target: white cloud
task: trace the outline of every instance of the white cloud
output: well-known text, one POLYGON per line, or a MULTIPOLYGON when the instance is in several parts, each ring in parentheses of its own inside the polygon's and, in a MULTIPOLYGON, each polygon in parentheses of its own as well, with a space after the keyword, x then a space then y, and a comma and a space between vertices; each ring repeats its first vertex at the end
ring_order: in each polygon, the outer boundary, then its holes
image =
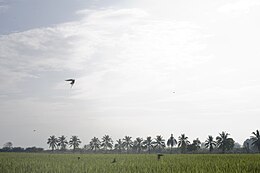
MULTIPOLYGON (((80 71, 80 77, 78 79, 82 83, 77 83, 78 87, 75 97, 88 98, 103 97, 137 91, 142 92, 148 88, 155 87, 163 88, 162 83, 168 83, 167 81, 172 80, 176 69, 193 67, 207 60, 206 56, 196 54, 206 48, 202 41, 205 39, 198 26, 188 22, 167 21, 153 19, 149 14, 142 10, 138 9, 109 9, 107 10, 84 10, 77 13, 84 17, 79 21, 61 24, 54 27, 35 29, 3 36, 0 37, 0 57, 1 75, 10 82, 0 87, 7 89, 10 87, 10 83, 14 86, 20 81, 29 77, 37 77, 37 72, 46 71, 64 71, 69 70, 75 74, 75 71, 80 71)), ((172 82, 165 87, 172 87, 172 82)))
POLYGON ((250 12, 251 9, 259 5, 260 5, 260 1, 256 0, 239 0, 234 2, 228 3, 218 9, 218 12, 226 14, 233 16, 238 16, 242 14, 250 12))

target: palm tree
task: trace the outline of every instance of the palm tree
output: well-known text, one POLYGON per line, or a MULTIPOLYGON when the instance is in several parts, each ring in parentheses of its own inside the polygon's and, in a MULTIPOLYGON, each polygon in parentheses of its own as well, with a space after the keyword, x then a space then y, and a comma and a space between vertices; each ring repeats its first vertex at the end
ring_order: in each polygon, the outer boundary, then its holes
POLYGON ((128 154, 130 148, 132 148, 133 144, 132 140, 130 139, 133 137, 127 136, 126 135, 124 139, 123 137, 123 145, 126 149, 128 154))
POLYGON ((99 139, 95 137, 91 139, 90 144, 91 149, 95 151, 94 152, 96 152, 96 150, 100 148, 101 143, 99 139))
POLYGON ((143 146, 148 149, 148 150, 149 155, 152 147, 152 144, 153 142, 151 137, 149 135, 146 139, 145 141, 144 139, 143 146))
POLYGON ((65 150, 68 143, 65 136, 63 134, 62 136, 58 138, 58 144, 57 144, 60 148, 61 150, 65 150))
POLYGON ((49 144, 49 148, 53 148, 52 149, 53 152, 56 147, 57 147, 58 139, 53 135, 54 136, 50 136, 48 139, 47 144, 49 144))
POLYGON ((209 150, 211 153, 213 149, 217 144, 214 140, 214 138, 210 135, 209 134, 207 141, 206 139, 205 144, 206 148, 209 148, 209 150))
POLYGON ((170 145, 171 149, 170 151, 172 154, 172 150, 173 146, 175 146, 177 143, 176 139, 172 136, 174 135, 172 133, 171 136, 168 140, 167 143, 168 148, 170 145))
POLYGON ((185 134, 181 134, 181 136, 179 136, 178 147, 182 148, 181 149, 181 153, 184 153, 185 152, 187 147, 190 143, 188 140, 188 137, 185 136, 185 134))
POLYGON ((234 146, 234 140, 232 138, 228 138, 228 135, 231 135, 225 132, 223 132, 218 134, 220 135, 216 137, 218 148, 222 150, 222 153, 225 153, 226 150, 231 150, 234 146))
POLYGON ((198 137, 197 139, 196 137, 195 141, 194 139, 192 144, 198 149, 200 148, 201 142, 198 137))
POLYGON ((107 151, 108 148, 112 149, 113 145, 113 141, 112 140, 109 136, 110 135, 106 135, 104 136, 103 136, 102 140, 101 145, 105 150, 106 153, 107 151))
POLYGON ((136 148, 138 152, 139 154, 140 152, 143 147, 143 142, 142 144, 143 140, 143 139, 139 137, 138 136, 134 142, 134 145, 136 148))
POLYGON ((160 153, 161 151, 165 146, 165 141, 161 135, 157 135, 154 142, 153 143, 154 148, 158 150, 160 153))
POLYGON ((121 139, 119 139, 115 141, 117 142, 115 145, 115 149, 119 151, 120 154, 123 148, 123 143, 121 139))
POLYGON ((187 145, 187 150, 192 152, 197 151, 200 147, 201 143, 199 139, 198 138, 194 140, 193 140, 192 144, 187 145))
POLYGON ((72 136, 69 142, 71 148, 73 145, 73 151, 77 150, 75 149, 78 148, 81 142, 79 138, 76 136, 72 136))
POLYGON ((251 136, 251 138, 253 141, 252 145, 256 146, 258 150, 259 154, 260 152, 260 137, 259 130, 256 130, 256 132, 252 132, 252 134, 255 136, 251 136))

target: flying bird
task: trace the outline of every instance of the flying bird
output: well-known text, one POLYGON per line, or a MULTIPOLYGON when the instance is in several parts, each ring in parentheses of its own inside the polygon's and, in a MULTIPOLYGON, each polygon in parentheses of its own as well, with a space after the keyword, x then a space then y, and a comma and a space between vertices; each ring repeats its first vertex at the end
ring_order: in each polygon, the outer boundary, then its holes
POLYGON ((70 81, 71 87, 71 89, 75 82, 75 79, 68 79, 64 81, 70 81))

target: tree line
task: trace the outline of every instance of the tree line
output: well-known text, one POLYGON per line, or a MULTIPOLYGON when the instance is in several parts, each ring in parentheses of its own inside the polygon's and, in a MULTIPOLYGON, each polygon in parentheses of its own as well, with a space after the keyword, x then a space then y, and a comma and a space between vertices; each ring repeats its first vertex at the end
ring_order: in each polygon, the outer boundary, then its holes
MULTIPOLYGON (((199 151, 206 151, 202 149, 202 144, 205 149, 210 153, 215 152, 220 153, 225 153, 234 149, 235 143, 234 139, 228 136, 231 134, 225 132, 221 132, 215 139, 210 134, 203 144, 198 138, 190 142, 185 134, 181 134, 176 141, 172 133, 167 142, 161 135, 157 135, 154 139, 150 136, 144 138, 138 137, 134 139, 130 136, 125 136, 124 138, 116 140, 115 143, 109 135, 105 135, 100 139, 96 137, 92 138, 88 145, 84 145, 82 149, 84 151, 91 151, 94 153, 102 152, 103 153, 113 152, 122 153, 141 153, 162 152, 166 152, 173 153, 173 151, 178 153, 195 153, 199 151)), ((65 151, 68 146, 73 148, 73 151, 79 151, 79 147, 81 140, 76 136, 72 136, 68 142, 64 135, 57 138, 53 135, 48 138, 48 144, 52 151, 56 150, 59 151, 65 151)), ((260 152, 260 139, 259 130, 256 130, 256 132, 252 132, 253 136, 251 136, 249 141, 245 141, 243 145, 242 152, 250 152, 256 151, 260 152)))
MULTIPOLYGON (((239 147, 235 149, 236 142, 231 138, 229 133, 221 132, 215 139, 213 136, 209 135, 206 140, 202 142, 197 138, 190 142, 188 138, 185 134, 181 134, 177 139, 172 134, 166 141, 161 135, 157 135, 154 139, 150 136, 144 138, 138 137, 134 139, 130 136, 125 136, 124 138, 116 140, 115 143, 109 135, 104 135, 101 139, 94 137, 90 140, 89 144, 85 145, 81 148, 79 147, 82 142, 77 136, 72 136, 69 140, 63 135, 59 137, 55 137, 55 135, 50 136, 47 140, 47 143, 52 152, 67 152, 74 151, 72 152, 103 153, 159 153, 225 153, 229 152, 236 153, 247 153, 260 152, 260 137, 259 130, 256 130, 256 132, 252 132, 252 136, 244 142, 243 147, 239 147), (68 149, 72 147, 72 150, 68 149)), ((12 147, 12 142, 7 142, 4 146, 0 151, 9 152, 44 152, 44 148, 31 147, 24 149, 20 147, 12 147)))

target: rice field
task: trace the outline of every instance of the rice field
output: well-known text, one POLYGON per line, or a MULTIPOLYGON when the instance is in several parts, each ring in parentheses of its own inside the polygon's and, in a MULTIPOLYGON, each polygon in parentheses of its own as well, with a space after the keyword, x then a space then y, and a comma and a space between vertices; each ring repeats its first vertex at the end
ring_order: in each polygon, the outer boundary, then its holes
POLYGON ((222 154, 190 154, 180 155, 182 154, 175 155, 165 154, 158 162, 156 154, 147 155, 143 154, 119 154, 121 155, 113 154, 47 154, 25 153, 0 153, 0 173, 169 173, 173 172, 180 173, 207 173, 211 172, 218 173, 260 173, 260 155, 258 154, 251 155, 247 154, 240 155, 236 154, 230 154, 226 155, 222 154), (115 158, 116 159, 116 163, 111 163, 115 158))

